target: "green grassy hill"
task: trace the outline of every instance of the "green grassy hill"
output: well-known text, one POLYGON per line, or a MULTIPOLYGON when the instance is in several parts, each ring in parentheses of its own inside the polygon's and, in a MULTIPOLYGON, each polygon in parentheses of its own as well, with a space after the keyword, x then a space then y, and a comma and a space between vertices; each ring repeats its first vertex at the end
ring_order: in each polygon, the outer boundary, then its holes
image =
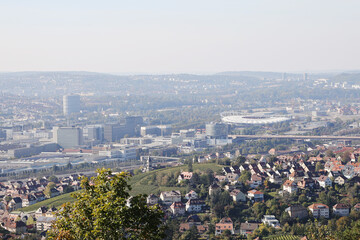
POLYGON ((18 209, 16 212, 20 212, 21 211, 26 212, 30 212, 35 211, 39 208, 43 206, 50 207, 54 206, 58 208, 59 207, 63 204, 67 202, 71 202, 75 201, 75 199, 71 197, 71 193, 66 193, 68 194, 63 194, 56 197, 45 200, 32 205, 28 207, 18 209))
MULTIPOLYGON (((151 180, 154 176, 161 174, 167 175, 171 174, 175 174, 182 171, 187 171, 187 165, 182 165, 184 166, 179 166, 170 168, 166 168, 153 171, 136 175, 130 179, 130 184, 132 187, 131 195, 144 194, 149 194, 153 193, 156 194, 160 191, 179 190, 186 190, 182 187, 173 187, 157 186, 152 184, 151 180)), ((196 173, 196 171, 205 172, 208 168, 215 172, 221 169, 223 167, 214 163, 203 163, 201 164, 193 164, 193 169, 196 173)))

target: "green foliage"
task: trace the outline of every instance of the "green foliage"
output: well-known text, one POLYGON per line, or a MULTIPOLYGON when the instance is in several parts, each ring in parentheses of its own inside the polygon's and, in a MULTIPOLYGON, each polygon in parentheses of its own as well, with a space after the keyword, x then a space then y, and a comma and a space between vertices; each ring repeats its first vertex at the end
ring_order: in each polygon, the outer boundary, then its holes
POLYGON ((232 203, 232 199, 228 191, 221 191, 221 189, 216 189, 218 190, 213 191, 210 197, 210 204, 216 216, 220 218, 220 217, 224 217, 226 215, 225 208, 226 207, 232 203))
POLYGON ((49 181, 55 183, 59 183, 59 181, 57 177, 53 175, 49 177, 49 181))
POLYGON ((195 240, 199 239, 200 235, 197 230, 197 227, 196 226, 192 226, 189 231, 187 231, 184 233, 182 235, 180 239, 181 240, 195 240))
POLYGON ((269 234, 273 234, 275 231, 276 230, 272 227, 268 225, 262 224, 252 233, 254 234, 251 234, 251 239, 258 237, 262 237, 261 238, 268 236, 269 234))
POLYGON ((249 171, 243 170, 245 171, 242 171, 240 178, 239 176, 239 181, 244 184, 247 184, 247 181, 250 180, 251 176, 251 173, 249 171))
POLYGON ((193 172, 193 163, 192 159, 189 159, 188 162, 188 172, 193 172))
POLYGON ((58 218, 49 234, 49 239, 90 239, 106 240, 117 239, 162 239, 164 227, 161 223, 163 213, 157 206, 149 207, 146 204, 146 195, 138 195, 131 198, 129 192, 132 188, 128 184, 129 174, 124 172, 113 175, 109 169, 97 169, 98 176, 92 178, 90 183, 89 178, 83 177, 81 183, 83 190, 74 194, 76 201, 69 204, 65 204, 59 214, 58 218))
POLYGON ((46 187, 44 191, 44 194, 48 197, 50 197, 51 193, 51 189, 55 188, 56 186, 57 185, 53 182, 49 182, 46 187))
POLYGON ((12 200, 12 199, 11 195, 6 195, 4 198, 5 202, 8 203, 12 200))

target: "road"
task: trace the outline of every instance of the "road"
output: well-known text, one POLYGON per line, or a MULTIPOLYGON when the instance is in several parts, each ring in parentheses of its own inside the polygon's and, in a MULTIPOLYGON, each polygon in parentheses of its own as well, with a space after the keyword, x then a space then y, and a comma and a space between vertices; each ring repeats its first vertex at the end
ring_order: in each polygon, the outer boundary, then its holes
POLYGON ((230 135, 228 136, 234 139, 238 138, 251 139, 307 139, 330 140, 360 140, 360 136, 314 136, 296 135, 230 135))

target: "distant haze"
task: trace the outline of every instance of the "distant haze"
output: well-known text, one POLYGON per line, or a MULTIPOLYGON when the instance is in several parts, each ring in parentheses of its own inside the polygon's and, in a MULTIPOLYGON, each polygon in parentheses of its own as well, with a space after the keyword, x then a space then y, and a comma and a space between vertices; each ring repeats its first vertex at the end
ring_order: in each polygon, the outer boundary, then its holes
POLYGON ((213 73, 225 71, 276 71, 285 72, 355 70, 360 70, 360 33, 359 29, 360 17, 360 0, 341 0, 228 0, 222 1, 216 0, 178 1, 160 0, 118 1, 73 0, 53 1, 37 0, 0 1, 0 72, 13 71, 90 71, 114 73, 213 73))

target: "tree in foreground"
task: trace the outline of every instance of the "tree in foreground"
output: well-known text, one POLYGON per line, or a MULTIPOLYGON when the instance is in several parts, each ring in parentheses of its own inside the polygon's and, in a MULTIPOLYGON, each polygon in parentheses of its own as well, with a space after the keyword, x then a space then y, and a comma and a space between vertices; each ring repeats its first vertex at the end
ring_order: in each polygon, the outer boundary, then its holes
POLYGON ((129 192, 131 188, 127 181, 130 177, 128 173, 123 172, 113 175, 109 169, 97 169, 97 177, 92 177, 90 182, 88 178, 83 177, 81 181, 82 191, 74 194, 75 202, 65 204, 60 212, 57 220, 53 225, 51 231, 49 231, 49 239, 60 240, 74 240, 81 239, 94 240, 145 239, 162 239, 164 236, 164 226, 162 223, 163 212, 156 206, 147 207, 146 200, 146 195, 138 195, 130 198, 129 192))

